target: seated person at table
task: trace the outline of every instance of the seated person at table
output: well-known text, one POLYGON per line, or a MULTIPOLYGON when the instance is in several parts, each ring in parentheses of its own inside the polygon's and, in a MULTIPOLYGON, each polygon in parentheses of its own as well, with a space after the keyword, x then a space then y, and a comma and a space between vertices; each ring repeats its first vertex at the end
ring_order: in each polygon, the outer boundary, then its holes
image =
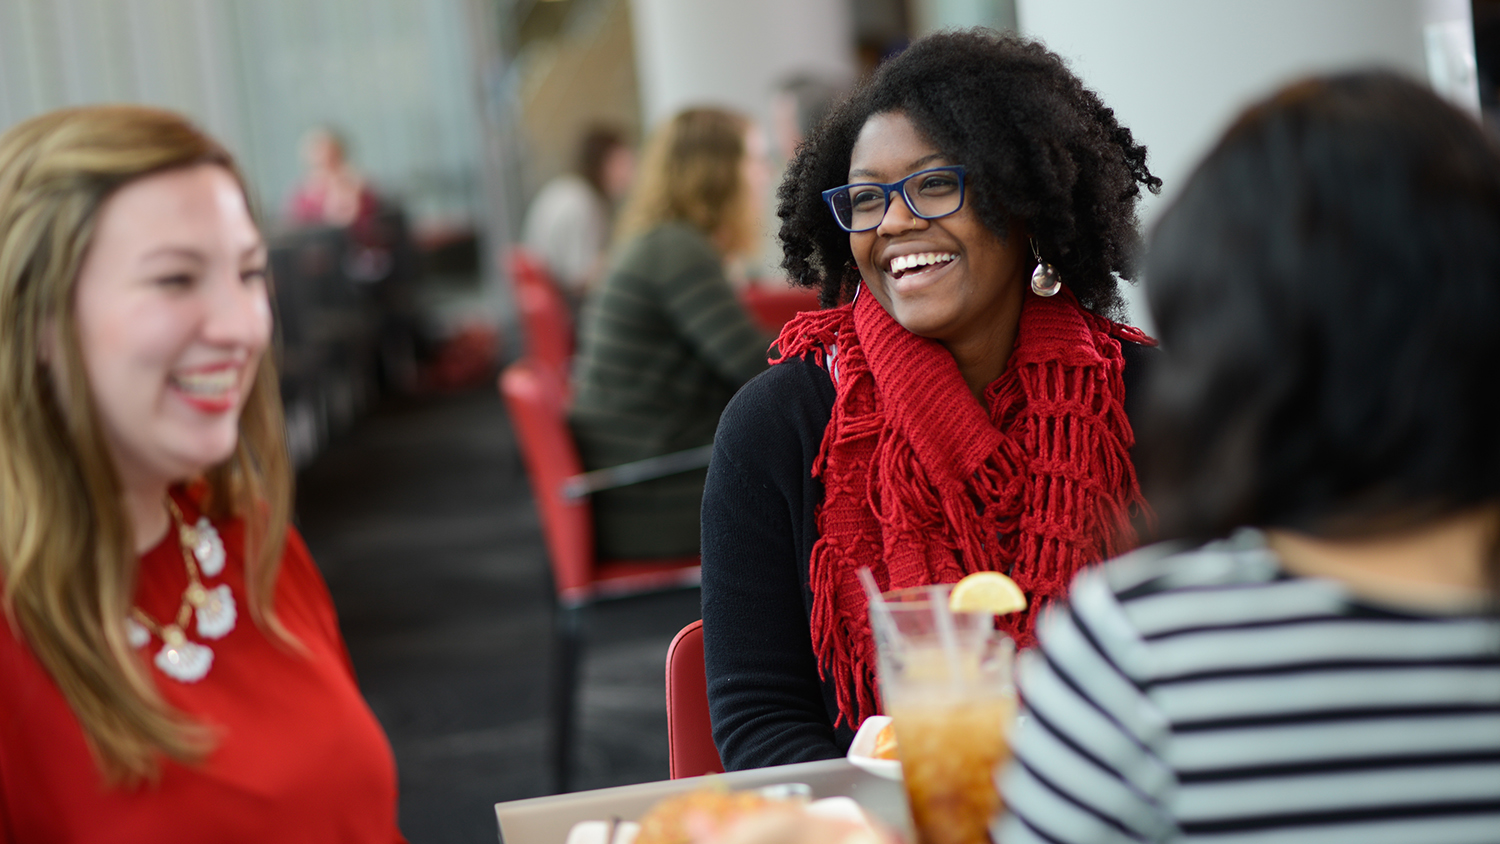
POLYGON ((0 842, 400 842, 396 821, 396 773, 387 740, 356 685, 328 592, 289 518, 292 492, 277 376, 267 349, 273 336, 266 247, 254 222, 239 171, 223 147, 174 113, 117 105, 52 112, 21 123, 0 137, 0 501, 0 842))
MULTIPOLYGON (((770 338, 754 325, 725 276, 725 259, 752 249, 757 239, 758 199, 764 187, 765 143, 757 127, 738 115, 709 107, 680 112, 656 132, 643 155, 638 184, 624 209, 619 257, 585 310, 570 419, 586 469, 597 469, 711 444, 722 409, 742 384, 765 368, 770 338)), ((597 547, 600 555, 619 559, 695 555, 699 546, 699 511, 705 472, 700 468, 594 495, 597 547)))
POLYGON ((1500 453, 1500 389, 1500 152, 1478 123, 1419 85, 1383 72, 1326 77, 1293 85, 1243 114, 1205 160, 1153 233, 1146 278, 1166 354, 1147 391, 1139 461, 1170 544, 1153 546, 1077 578, 1069 611, 1052 614, 1020 670, 1020 689, 1030 711, 1013 736, 1015 763, 1004 779, 1009 844, 1040 842, 1297 841, 1494 842, 1500 834, 1500 453))
MULTIPOLYGON (((979 569, 1009 573, 1038 607, 1064 591, 1075 571, 1134 545, 1132 518, 1144 506, 1129 454, 1134 438, 1127 409, 1150 342, 1139 331, 1111 320, 1123 311, 1116 275, 1128 276, 1138 238, 1134 211, 1141 186, 1158 187, 1145 165, 1145 151, 1056 56, 1034 42, 978 31, 930 36, 887 63, 803 144, 779 191, 785 268, 796 282, 820 288, 826 310, 804 314, 787 325, 776 344, 785 359, 739 393, 721 422, 703 505, 703 609, 708 688, 716 743, 729 770, 842 756, 863 718, 878 712, 874 650, 857 570, 868 565, 882 590, 955 581, 979 569)), ((1034 613, 1007 616, 1007 632, 1028 646, 1034 613)))
POLYGON ((527 211, 523 226, 523 242, 545 265, 553 281, 576 310, 600 275, 605 264, 616 202, 625 196, 634 175, 634 152, 626 142, 622 131, 600 124, 590 128, 580 141, 575 170, 552 179, 539 190, 527 211))
POLYGON ((345 141, 332 128, 318 127, 309 131, 302 142, 302 156, 307 169, 287 203, 286 216, 298 225, 323 225, 358 228, 366 225, 379 212, 380 200, 365 177, 348 161, 345 141))

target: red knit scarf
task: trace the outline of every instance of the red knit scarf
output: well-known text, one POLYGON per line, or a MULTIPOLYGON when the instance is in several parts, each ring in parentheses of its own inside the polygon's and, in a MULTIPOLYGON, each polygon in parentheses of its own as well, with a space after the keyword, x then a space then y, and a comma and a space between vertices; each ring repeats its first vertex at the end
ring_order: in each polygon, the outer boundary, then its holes
POLYGON ((1128 451, 1135 439, 1123 408, 1123 359, 1118 338, 1155 345, 1143 333, 1087 312, 1067 290, 1052 299, 1026 294, 1016 344, 1004 373, 984 391, 988 412, 976 401, 944 346, 903 329, 867 291, 850 306, 801 314, 786 325, 776 343, 784 359, 810 354, 835 377, 836 399, 812 474, 821 479, 826 493, 815 518, 819 536, 811 552, 812 639, 822 679, 835 678, 841 721, 856 726, 877 710, 874 645, 867 619, 867 600, 855 572, 868 565, 883 590, 955 581, 979 569, 1009 573, 1031 599, 1028 611, 1000 619, 1020 647, 1031 646, 1037 607, 1062 594, 1079 568, 1129 549, 1137 539, 1130 523, 1131 508, 1145 508, 1128 451))

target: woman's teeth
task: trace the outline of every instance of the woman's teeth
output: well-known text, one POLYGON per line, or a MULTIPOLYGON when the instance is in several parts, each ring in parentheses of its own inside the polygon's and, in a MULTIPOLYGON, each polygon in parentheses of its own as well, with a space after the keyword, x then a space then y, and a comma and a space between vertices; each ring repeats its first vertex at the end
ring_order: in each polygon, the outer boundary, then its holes
POLYGON ((203 396, 217 395, 227 392, 235 386, 238 380, 239 374, 237 369, 228 368, 207 372, 175 375, 172 379, 175 386, 187 393, 203 396))
POLYGON ((895 278, 899 278, 906 273, 917 268, 940 264, 945 264, 956 259, 956 255, 951 253, 926 252, 899 256, 892 259, 890 263, 890 274, 895 278))

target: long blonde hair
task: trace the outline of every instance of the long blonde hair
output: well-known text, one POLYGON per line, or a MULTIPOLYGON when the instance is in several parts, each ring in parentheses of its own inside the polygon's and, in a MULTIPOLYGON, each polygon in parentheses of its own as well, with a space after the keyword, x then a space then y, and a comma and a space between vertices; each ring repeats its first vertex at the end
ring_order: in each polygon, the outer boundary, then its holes
MULTIPOLYGON (((119 784, 157 776, 162 755, 184 762, 200 760, 213 745, 211 732, 165 704, 144 663, 126 642, 125 619, 134 597, 138 564, 130 523, 122 507, 121 488, 91 397, 75 322, 73 290, 105 201, 125 184, 163 171, 204 164, 223 167, 244 187, 244 180, 226 149, 177 114, 141 106, 101 106, 57 111, 25 121, 0 136, 0 325, 5 326, 0 342, 0 585, 6 617, 49 673, 78 718, 106 780, 119 784), (58 358, 52 366, 43 356, 44 336, 51 334, 47 355, 58 358)), ((294 642, 275 618, 271 601, 291 505, 291 484, 275 367, 265 356, 241 415, 239 440, 233 457, 206 473, 208 514, 216 519, 236 514, 246 520, 247 598, 253 619, 283 642, 294 642)))
POLYGON ((720 250, 727 254, 749 251, 756 245, 758 221, 742 168, 747 153, 746 136, 752 124, 744 117, 721 109, 701 107, 681 111, 654 132, 643 154, 637 182, 622 213, 619 237, 623 242, 670 221, 685 222, 715 241, 720 250))

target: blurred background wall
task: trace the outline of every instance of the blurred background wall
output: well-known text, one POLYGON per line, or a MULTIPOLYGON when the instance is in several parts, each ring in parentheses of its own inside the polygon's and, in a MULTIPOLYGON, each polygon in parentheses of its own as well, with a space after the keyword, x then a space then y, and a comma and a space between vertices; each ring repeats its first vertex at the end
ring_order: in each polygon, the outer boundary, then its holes
POLYGON ((698 0, 631 0, 636 27, 636 52, 646 124, 651 125, 690 105, 714 101, 754 116, 764 123, 769 119, 769 103, 778 81, 798 72, 837 80, 854 78, 854 34, 851 6, 846 0, 764 0, 754 3, 717 3, 698 0))
POLYGON ((382 190, 400 197, 409 214, 422 225, 471 225, 481 217, 479 138, 471 79, 473 72, 466 4, 461 0, 3 0, 0 4, 0 127, 60 106, 107 101, 149 102, 189 113, 229 145, 240 158, 268 211, 281 207, 301 171, 297 147, 303 134, 316 125, 332 125, 349 139, 352 158, 382 190))
MULTIPOLYGON (((1074 71, 1104 99, 1150 150, 1150 166, 1165 182, 1162 199, 1167 199, 1237 110, 1283 83, 1307 74, 1372 65, 1384 66, 1431 82, 1450 98, 1477 113, 1479 105, 1469 0, 1258 0, 1252 3, 1204 3, 1193 0, 1141 0, 1126 4, 1102 0, 1016 0, 1019 27, 1068 59, 1074 71)), ((1158 203, 1148 199, 1147 218, 1158 203)))
POLYGON ((513 69, 519 86, 520 124, 523 128, 527 165, 519 183, 523 193, 532 193, 546 180, 571 167, 577 140, 590 124, 601 122, 619 126, 630 136, 639 137, 641 130, 640 98, 634 48, 632 15, 628 0, 533 0, 530 11, 521 15, 515 27, 520 48, 513 69))
MULTIPOLYGON (((1479 91, 1470 0, 1256 0, 1252 2, 1203 3, 1196 0, 1139 0, 1127 4, 1103 0, 1015 0, 1018 27, 1062 55, 1085 83, 1096 90, 1149 151, 1148 165, 1164 182, 1160 197, 1146 196, 1141 217, 1148 226, 1233 116, 1245 106, 1291 79, 1315 73, 1365 66, 1383 66, 1429 82, 1456 103, 1478 114, 1479 91)), ((1149 329, 1149 320, 1137 287, 1128 290, 1133 320, 1149 329)))
MULTIPOLYGON (((282 205, 299 173, 298 140, 312 125, 333 124, 350 139, 354 160, 381 190, 400 199, 417 233, 470 229, 481 235, 482 318, 505 321, 508 297, 494 257, 516 234, 526 203, 541 184, 569 167, 581 128, 600 120, 614 123, 638 140, 661 118, 687 103, 721 103, 765 119, 776 82, 797 71, 854 79, 916 36, 949 26, 985 25, 1038 37, 1064 56, 1150 148, 1152 167, 1166 180, 1165 201, 1226 119, 1250 98, 1299 73, 1378 63, 1424 78, 1470 108, 1495 101, 1490 58, 1473 47, 1496 42, 1497 0, 1256 0, 1252 3, 1172 0, 530 0, 0 0, 0 128, 52 107, 89 102, 135 99, 189 112, 238 152, 268 210, 282 205)), ((1143 219, 1149 222, 1158 203, 1148 199, 1143 219)))

